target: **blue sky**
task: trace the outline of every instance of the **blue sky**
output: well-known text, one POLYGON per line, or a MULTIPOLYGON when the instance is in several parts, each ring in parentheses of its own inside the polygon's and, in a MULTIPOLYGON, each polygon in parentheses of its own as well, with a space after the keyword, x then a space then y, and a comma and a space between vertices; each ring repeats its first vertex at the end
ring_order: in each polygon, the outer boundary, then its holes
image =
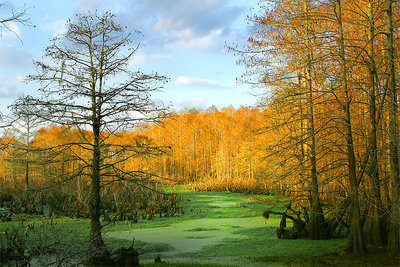
POLYGON ((67 19, 72 18, 77 12, 109 10, 117 14, 117 20, 128 28, 141 31, 143 35, 133 41, 141 44, 132 67, 147 72, 155 72, 168 76, 170 81, 161 92, 153 96, 155 100, 170 104, 177 110, 184 108, 206 108, 214 105, 219 108, 231 105, 235 107, 253 105, 257 100, 249 94, 250 86, 245 84, 237 84, 235 79, 243 73, 244 68, 235 64, 237 58, 233 54, 226 51, 225 43, 244 45, 248 37, 246 16, 256 12, 251 8, 256 8, 258 0, 245 1, 241 0, 34 0, 11 0, 0 11, 0 17, 5 17, 11 6, 17 8, 26 5, 31 22, 36 27, 27 27, 13 24, 9 25, 19 36, 21 40, 3 29, 1 33, 0 44, 0 110, 4 113, 6 108, 21 94, 34 94, 37 89, 35 84, 24 84, 25 76, 35 72, 32 62, 34 58, 40 58, 45 47, 50 44, 49 39, 64 32, 67 19))

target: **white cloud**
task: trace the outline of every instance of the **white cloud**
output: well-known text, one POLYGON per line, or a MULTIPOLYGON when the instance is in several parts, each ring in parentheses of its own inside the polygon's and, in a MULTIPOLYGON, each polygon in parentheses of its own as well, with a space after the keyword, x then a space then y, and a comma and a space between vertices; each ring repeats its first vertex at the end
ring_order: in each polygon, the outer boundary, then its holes
POLYGON ((1 28, 1 38, 7 40, 11 40, 20 38, 21 40, 22 38, 22 33, 18 25, 12 22, 8 25, 8 29, 4 27, 1 28))
POLYGON ((185 22, 185 21, 181 19, 177 19, 170 17, 166 18, 165 18, 158 20, 154 26, 154 29, 159 32, 162 32, 176 29, 181 27, 184 26, 185 22))
POLYGON ((161 33, 167 31, 178 31, 186 27, 191 27, 196 31, 205 33, 219 27, 221 21, 216 20, 216 18, 227 17, 228 19, 233 8, 227 5, 231 0, 204 0, 200 1, 186 0, 171 0, 167 1, 163 0, 146 0, 146 4, 142 4, 142 8, 158 13, 157 20, 153 25, 153 29, 161 33))
POLYGON ((142 31, 146 39, 146 45, 151 46, 161 46, 172 50, 191 49, 195 49, 212 50, 216 48, 221 49, 225 40, 232 39, 233 24, 246 10, 243 5, 232 5, 232 0, 204 0, 200 1, 186 0, 132 0, 128 1, 118 0, 83 0, 77 10, 118 10, 117 19, 122 24, 142 31))
POLYGON ((175 84, 182 85, 199 87, 214 88, 224 89, 233 87, 235 85, 234 83, 228 84, 219 83, 211 80, 196 78, 185 76, 180 76, 175 79, 175 84))
POLYGON ((59 19, 61 20, 57 20, 51 23, 47 23, 41 26, 45 31, 50 31, 54 38, 55 37, 64 34, 67 30, 67 24, 66 26, 67 20, 65 19, 59 19))
POLYGON ((185 29, 180 31, 175 35, 179 38, 186 39, 187 39, 195 37, 195 34, 193 30, 191 29, 185 29))
POLYGON ((239 0, 203 0, 199 1, 187 0, 82 0, 77 8, 77 12, 92 10, 111 10, 117 13, 117 20, 124 25, 137 29, 143 32, 147 46, 160 46, 173 50, 205 50, 212 51, 216 49, 222 49, 225 41, 235 41, 235 35, 234 23, 248 11, 249 4, 245 1, 239 0))
POLYGON ((203 50, 207 50, 215 47, 215 46, 220 44, 219 42, 215 42, 222 36, 222 29, 213 30, 207 35, 203 35, 193 36, 195 35, 191 30, 185 29, 175 34, 174 41, 165 44, 165 48, 172 50, 194 50, 198 49, 203 50))

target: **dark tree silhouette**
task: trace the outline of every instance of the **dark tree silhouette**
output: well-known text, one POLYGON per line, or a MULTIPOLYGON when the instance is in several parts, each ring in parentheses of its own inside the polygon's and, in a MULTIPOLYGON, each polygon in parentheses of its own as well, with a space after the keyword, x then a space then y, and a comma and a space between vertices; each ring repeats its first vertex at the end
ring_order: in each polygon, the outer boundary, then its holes
POLYGON ((24 25, 28 26, 32 26, 30 22, 30 18, 28 17, 27 16, 27 8, 25 5, 19 8, 14 8, 11 4, 11 6, 6 2, 2 2, 4 3, 0 3, 0 10, 5 9, 9 9, 8 15, 4 17, 0 17, 0 37, 3 32, 4 31, 8 31, 12 33, 18 38, 19 38, 18 34, 13 27, 11 23, 15 23, 24 25))
POLYGON ((40 82, 42 97, 29 100, 30 104, 39 107, 42 111, 41 118, 48 122, 79 129, 82 141, 66 144, 70 147, 78 146, 90 154, 89 159, 81 156, 80 160, 84 163, 78 173, 89 176, 91 189, 90 196, 90 220, 89 265, 103 264, 108 252, 102 237, 100 220, 102 203, 101 194, 102 187, 115 180, 133 181, 137 183, 142 182, 152 176, 140 170, 136 171, 131 170, 127 171, 120 167, 122 161, 139 154, 154 154, 159 152, 160 148, 149 147, 142 145, 132 146, 112 143, 110 139, 119 132, 132 129, 139 123, 153 121, 163 113, 161 108, 155 105, 151 99, 151 93, 159 89, 167 81, 166 77, 155 74, 146 74, 129 70, 129 64, 132 60, 139 46, 131 48, 131 33, 125 33, 126 28, 116 23, 114 14, 107 12, 103 14, 78 14, 74 21, 67 21, 68 30, 65 34, 52 40, 52 44, 46 48, 42 60, 34 62, 38 70, 37 74, 29 76, 27 80, 40 82), (112 160, 118 157, 118 161, 112 160))

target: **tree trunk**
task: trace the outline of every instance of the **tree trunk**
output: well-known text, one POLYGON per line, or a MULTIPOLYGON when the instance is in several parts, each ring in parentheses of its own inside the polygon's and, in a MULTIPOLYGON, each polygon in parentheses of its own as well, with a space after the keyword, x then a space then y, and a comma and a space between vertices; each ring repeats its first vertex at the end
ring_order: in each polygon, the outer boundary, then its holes
POLYGON ((395 255, 400 255, 400 188, 399 179, 400 171, 399 167, 398 134, 398 117, 397 104, 398 104, 396 83, 395 76, 394 49, 393 42, 393 27, 392 8, 393 0, 386 0, 387 18, 386 24, 387 28, 387 48, 389 76, 388 88, 389 98, 389 124, 390 146, 391 169, 390 173, 392 185, 392 199, 390 225, 388 239, 388 252, 395 255))
MULTIPOLYGON (((100 60, 99 81, 99 87, 96 92, 95 74, 92 70, 92 80, 91 84, 92 92, 92 118, 93 140, 93 155, 91 185, 90 208, 90 217, 91 221, 89 243, 89 264, 94 266, 102 264, 105 264, 104 261, 110 258, 108 252, 103 240, 101 232, 100 215, 101 217, 101 176, 100 172, 102 159, 101 154, 101 135, 100 131, 101 125, 101 108, 102 70, 103 59, 100 60)), ((91 63, 93 69, 93 56, 90 52, 91 63)), ((104 54, 102 50, 102 58, 104 54)))
POLYGON ((352 98, 349 89, 347 74, 348 71, 347 66, 347 61, 345 53, 345 48, 343 26, 341 0, 337 0, 335 13, 337 18, 338 28, 338 39, 339 53, 341 68, 341 73, 342 89, 345 97, 343 105, 344 117, 344 130, 346 142, 346 150, 348 165, 348 172, 350 188, 351 206, 351 227, 349 237, 348 252, 356 254, 361 253, 366 253, 366 246, 360 218, 361 214, 360 213, 359 200, 358 183, 356 173, 356 160, 354 148, 353 134, 352 127, 351 110, 350 110, 352 98))
MULTIPOLYGON (((315 131, 314 105, 311 78, 309 77, 308 81, 309 115, 309 122, 308 120, 309 129, 308 129, 311 141, 310 148, 311 179, 311 207, 312 209, 310 218, 310 222, 308 226, 309 237, 314 240, 326 239, 325 222, 319 196, 319 186, 317 172, 316 148, 315 131)), ((310 74, 307 75, 310 76, 310 74)))
POLYGON ((320 201, 319 190, 319 186, 317 170, 316 148, 314 103, 312 77, 313 52, 312 49, 310 28, 309 21, 310 23, 309 12, 309 0, 304 1, 304 11, 306 18, 306 32, 307 54, 307 66, 305 72, 307 91, 309 109, 308 120, 308 134, 310 138, 310 154, 311 176, 311 210, 310 222, 308 225, 309 237, 314 240, 326 239, 325 221, 320 201))
POLYGON ((93 150, 93 156, 90 199, 89 203, 90 207, 90 226, 89 249, 89 265, 94 266, 101 264, 103 259, 108 253, 103 240, 101 232, 100 216, 101 214, 101 201, 100 168, 101 161, 100 140, 100 132, 99 121, 96 115, 93 121, 93 133, 94 137, 93 150))
POLYGON ((363 228, 367 244, 376 245, 381 246, 385 241, 385 232, 383 220, 383 208, 380 189, 381 185, 379 175, 377 133, 378 121, 377 123, 376 92, 377 94, 376 85, 376 78, 377 72, 375 60, 374 42, 375 34, 375 24, 374 26, 375 19, 373 13, 373 7, 371 2, 369 2, 368 13, 370 23, 369 32, 369 44, 368 53, 370 59, 368 63, 369 73, 369 105, 370 127, 370 136, 369 141, 370 151, 370 164, 367 171, 370 178, 372 187, 371 192, 372 190, 371 206, 370 204, 367 218, 363 228))

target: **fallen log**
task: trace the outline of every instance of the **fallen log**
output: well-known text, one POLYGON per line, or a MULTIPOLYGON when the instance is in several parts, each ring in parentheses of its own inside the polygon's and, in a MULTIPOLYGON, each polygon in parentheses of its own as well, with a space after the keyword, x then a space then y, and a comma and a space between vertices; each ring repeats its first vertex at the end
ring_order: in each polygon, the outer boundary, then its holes
MULTIPOLYGON (((307 228, 310 221, 306 208, 304 207, 300 210, 295 210, 291 208, 291 203, 286 205, 286 210, 283 212, 274 211, 269 209, 263 212, 263 216, 267 219, 269 219, 270 214, 281 215, 282 217, 279 228, 277 230, 277 237, 284 239, 295 239, 299 238, 306 237, 308 232, 307 228), (286 229, 286 220, 288 219, 292 220, 294 226, 290 229, 286 229)), ((333 216, 329 219, 325 221, 325 228, 327 232, 326 235, 328 238, 332 238, 336 229, 340 226, 348 227, 345 220, 345 216, 347 211, 350 204, 350 197, 344 199, 337 210, 335 216, 333 216)))
MULTIPOLYGON (((281 239, 295 239, 299 238, 304 237, 308 234, 306 229, 307 223, 301 219, 300 214, 301 216, 301 211, 296 211, 292 209, 290 204, 289 203, 285 212, 279 212, 270 210, 266 210, 263 214, 263 216, 267 219, 268 219, 270 214, 278 215, 282 215, 282 220, 281 218, 280 226, 277 230, 277 237, 281 239), (286 218, 290 219, 293 223, 293 227, 290 229, 286 229, 286 218), (296 217, 292 216, 296 214, 296 217), (290 212, 291 214, 288 213, 290 212)), ((306 213, 307 214, 306 219, 308 216, 308 214, 306 213)))

